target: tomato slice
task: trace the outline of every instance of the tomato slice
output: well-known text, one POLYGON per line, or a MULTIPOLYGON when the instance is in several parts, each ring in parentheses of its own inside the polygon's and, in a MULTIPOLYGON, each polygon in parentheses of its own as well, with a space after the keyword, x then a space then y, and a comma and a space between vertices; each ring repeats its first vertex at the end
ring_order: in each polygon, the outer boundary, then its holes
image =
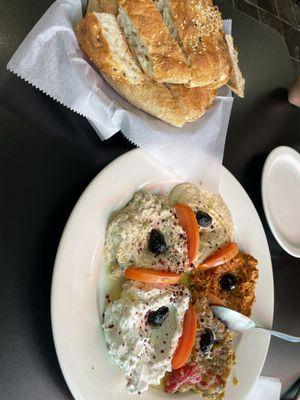
POLYGON ((174 273, 166 271, 158 271, 153 269, 139 268, 127 268, 125 271, 125 278, 132 280, 149 283, 170 284, 175 284, 179 282, 181 277, 181 274, 174 273))
POLYGON ((210 256, 201 264, 196 267, 202 270, 203 270, 216 267, 221 265, 229 261, 237 255, 239 251, 237 244, 235 242, 231 242, 226 244, 210 256))
POLYGON ((192 264, 195 259, 199 249, 200 243, 200 239, 197 220, 195 215, 191 207, 186 204, 182 203, 174 204, 175 211, 176 209, 176 214, 180 224, 185 231, 187 235, 187 239, 188 253, 190 264, 192 264))
POLYGON ((195 341, 197 326, 197 317, 195 309, 192 303, 190 303, 189 307, 185 314, 184 318, 182 335, 179 340, 177 348, 172 359, 172 368, 176 369, 180 368, 185 365, 189 358, 195 341))

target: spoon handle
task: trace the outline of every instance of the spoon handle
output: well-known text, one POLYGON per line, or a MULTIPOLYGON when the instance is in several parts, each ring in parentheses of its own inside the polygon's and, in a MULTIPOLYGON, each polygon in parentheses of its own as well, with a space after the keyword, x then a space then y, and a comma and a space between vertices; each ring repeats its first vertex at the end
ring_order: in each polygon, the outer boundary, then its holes
POLYGON ((269 333, 272 335, 284 340, 291 342, 298 343, 300 343, 300 337, 298 337, 290 335, 280 332, 264 328, 257 326, 256 328, 269 333))

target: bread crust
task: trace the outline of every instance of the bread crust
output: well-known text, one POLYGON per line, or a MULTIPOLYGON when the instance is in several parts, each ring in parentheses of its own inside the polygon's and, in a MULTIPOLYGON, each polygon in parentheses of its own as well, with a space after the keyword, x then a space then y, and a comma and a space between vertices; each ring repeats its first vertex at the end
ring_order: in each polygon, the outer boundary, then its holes
POLYGON ((227 82, 227 86, 235 93, 239 96, 239 97, 244 98, 245 86, 245 80, 238 65, 238 54, 234 46, 233 39, 231 35, 227 34, 225 36, 229 51, 229 52, 232 68, 229 81, 227 82))
POLYGON ((205 86, 212 89, 216 89, 226 84, 230 76, 231 68, 227 44, 222 29, 222 20, 221 15, 217 7, 214 7, 211 0, 168 0, 169 7, 173 21, 177 31, 180 43, 186 54, 187 59, 191 69, 191 81, 186 85, 190 87, 201 86, 205 86))
POLYGON ((118 13, 118 4, 117 0, 89 0, 88 4, 87 13, 97 12, 100 13, 107 13, 115 15, 119 14, 118 13))
POLYGON ((188 88, 183 85, 168 84, 167 86, 185 114, 185 121, 190 122, 194 121, 203 116, 209 107, 210 108, 216 95, 216 90, 203 87, 188 88))
POLYGON ((171 35, 168 29, 165 25, 159 12, 155 6, 152 0, 118 0, 120 5, 125 11, 135 28, 140 39, 145 45, 148 57, 152 65, 152 72, 144 71, 150 76, 158 82, 178 83, 187 83, 190 78, 190 69, 186 64, 185 59, 177 42, 171 35))
MULTIPOLYGON (((128 84, 132 83, 128 77, 124 76, 123 72, 119 65, 114 58, 108 44, 103 35, 100 28, 100 24, 98 19, 96 13, 90 13, 85 16, 78 25, 76 29, 76 35, 80 47, 98 69, 103 73, 108 75, 113 79, 119 82, 128 83, 128 84)), ((143 78, 141 73, 140 80, 144 79, 143 78)))
POLYGON ((121 67, 114 58, 107 42, 102 34, 99 20, 95 12, 87 15, 78 25, 76 31, 78 42, 82 50, 102 74, 105 79, 114 89, 131 103, 137 107, 150 114, 171 124, 179 127, 184 125, 185 121, 185 117, 184 113, 168 89, 163 85, 155 82, 140 72, 140 82, 136 83, 127 76, 125 76, 121 67))
POLYGON ((186 122, 184 111, 180 107, 178 103, 166 86, 153 81, 154 80, 147 79, 137 86, 130 86, 126 84, 120 84, 109 77, 104 75, 104 77, 109 84, 120 94, 124 97, 132 104, 138 108, 170 124, 181 128, 186 122))

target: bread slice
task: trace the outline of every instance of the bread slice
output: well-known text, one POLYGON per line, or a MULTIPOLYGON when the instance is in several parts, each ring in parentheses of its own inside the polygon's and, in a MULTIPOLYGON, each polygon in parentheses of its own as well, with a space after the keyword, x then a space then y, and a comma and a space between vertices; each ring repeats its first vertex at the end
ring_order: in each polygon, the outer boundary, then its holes
POLYGON ((117 0, 89 0, 88 2, 87 13, 97 12, 98 13, 109 13, 115 15, 119 14, 118 13, 118 4, 117 0))
POLYGON ((178 42, 186 57, 186 59, 191 69, 191 80, 185 84, 189 87, 205 86, 214 89, 216 89, 224 85, 229 79, 231 71, 231 66, 228 49, 222 28, 222 20, 221 15, 217 7, 214 7, 211 0, 155 0, 156 6, 160 12, 165 23, 173 37, 178 42))
POLYGON ((101 69, 101 71, 117 81, 129 83, 137 85, 143 81, 143 75, 133 59, 124 40, 116 21, 116 19, 112 14, 104 13, 92 13, 87 15, 79 24, 76 31, 79 44, 83 50, 94 64, 101 69))
POLYGON ((180 107, 183 111, 185 115, 185 121, 190 122, 194 121, 203 116, 207 109, 210 108, 216 95, 216 90, 212 89, 208 89, 204 87, 188 88, 185 85, 167 84, 167 86, 175 99, 177 100, 180 107))
POLYGON ((190 69, 186 64, 185 59, 177 42, 170 34, 168 29, 165 25, 159 12, 155 6, 152 0, 118 0, 119 4, 119 10, 118 21, 125 35, 131 50, 139 64, 146 74, 159 82, 165 82, 178 84, 183 83, 187 83, 190 79, 190 69))
POLYGON ((195 298, 199 294, 206 296, 209 300, 211 304, 219 305, 231 308, 247 316, 250 316, 253 303, 255 299, 255 287, 258 277, 257 260, 249 254, 239 253, 236 257, 221 266, 207 270, 201 271, 200 269, 194 271, 191 280, 193 291, 195 298), (223 276, 228 274, 232 275, 236 281, 235 286, 232 290, 226 290, 222 289, 221 282, 223 276))
POLYGON ((182 126, 185 122, 185 115, 170 92, 164 85, 154 82, 141 72, 131 54, 116 19, 114 15, 106 13, 90 13, 85 16, 78 25, 76 31, 78 42, 82 50, 99 70, 107 81, 116 91, 127 99, 132 104, 148 113, 169 123, 176 126, 182 126))
POLYGON ((229 81, 227 82, 227 86, 235 93, 240 97, 244 98, 245 82, 245 80, 238 65, 238 54, 236 49, 235 49, 232 36, 228 34, 225 35, 225 36, 229 51, 232 68, 229 81))

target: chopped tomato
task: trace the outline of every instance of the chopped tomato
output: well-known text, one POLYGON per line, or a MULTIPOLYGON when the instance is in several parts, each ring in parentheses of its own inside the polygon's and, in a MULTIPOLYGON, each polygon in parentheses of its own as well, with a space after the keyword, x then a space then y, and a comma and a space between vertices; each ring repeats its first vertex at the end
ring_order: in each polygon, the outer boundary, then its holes
POLYGON ((171 373, 167 375, 166 380, 166 386, 165 390, 169 393, 173 393, 177 392, 182 385, 192 385, 199 384, 202 379, 202 375, 199 368, 196 364, 187 364, 180 368, 172 371, 171 373))
POLYGON ((166 271, 158 271, 153 269, 139 268, 127 268, 125 271, 125 278, 132 280, 150 283, 167 284, 175 284, 180 281, 181 275, 179 274, 166 271))
POLYGON ((216 267, 221 265, 229 261, 237 255, 239 251, 237 244, 235 242, 231 242, 226 244, 210 256, 201 264, 196 267, 202 270, 203 270, 216 267))
POLYGON ((176 214, 180 224, 185 231, 187 235, 187 240, 188 252, 189 260, 191 264, 194 262, 196 256, 199 249, 200 241, 198 226, 197 220, 195 215, 191 207, 183 203, 179 203, 174 205, 175 211, 176 209, 176 214))
POLYGON ((194 344, 196 334, 197 324, 197 317, 195 309, 192 303, 190 303, 189 307, 185 314, 183 324, 182 336, 180 337, 177 348, 174 354, 172 361, 172 368, 177 369, 185 365, 189 358, 194 344))

